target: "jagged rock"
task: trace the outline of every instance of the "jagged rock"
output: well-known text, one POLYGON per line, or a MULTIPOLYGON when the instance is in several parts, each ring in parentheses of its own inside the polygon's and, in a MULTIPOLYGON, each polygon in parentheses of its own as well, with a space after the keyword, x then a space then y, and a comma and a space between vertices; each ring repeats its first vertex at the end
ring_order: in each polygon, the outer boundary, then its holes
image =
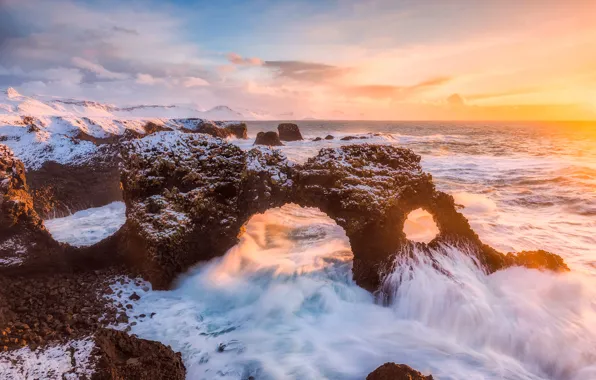
POLYGON ((254 144, 255 145, 278 146, 283 146, 283 143, 281 141, 277 132, 270 131, 268 132, 259 132, 256 137, 254 144))
POLYGON ((248 135, 246 123, 241 122, 243 123, 238 123, 228 124, 225 128, 232 132, 232 134, 236 137, 240 139, 248 139, 248 135))
POLYGON ((534 269, 549 270, 559 272, 569 271, 568 267, 562 258, 558 255, 542 250, 535 251, 523 251, 516 253, 508 253, 506 256, 506 266, 521 266, 534 269))
POLYGON ((314 142, 322 141, 322 138, 320 137, 316 137, 316 138, 311 141, 315 141, 314 142))
POLYGON ((34 208, 42 218, 46 219, 70 214, 79 210, 106 205, 112 202, 122 200, 122 193, 120 188, 119 171, 119 159, 116 153, 111 151, 113 147, 106 146, 90 160, 80 164, 72 165, 66 165, 51 161, 47 161, 38 169, 30 170, 27 175, 34 201, 34 208))
POLYGON ((281 141, 296 141, 303 140, 299 127, 293 123, 283 123, 278 125, 279 137, 281 141))
POLYGON ((122 181, 127 212, 127 244, 131 260, 156 287, 167 287, 174 277, 198 261, 221 255, 236 243, 238 231, 244 222, 253 214, 281 204, 291 184, 288 174, 290 167, 285 157, 279 152, 264 148, 256 148, 247 153, 232 144, 202 135, 185 135, 164 132, 136 141, 132 141, 125 145, 122 152, 123 160, 122 181))
POLYGON ((165 131, 172 131, 172 129, 163 125, 160 125, 154 122, 149 122, 143 127, 147 136, 148 135, 158 132, 165 131))
POLYGON ((202 133, 207 134, 214 137, 225 138, 235 135, 233 131, 225 128, 222 128, 213 122, 205 120, 202 120, 202 122, 197 124, 196 130, 194 132, 202 133))
POLYGON ((52 261, 55 256, 61 255, 62 251, 61 245, 54 241, 43 225, 42 221, 33 208, 33 200, 29 192, 25 176, 25 169, 23 163, 15 158, 11 150, 4 145, 0 145, 0 272, 7 268, 20 267, 27 263, 36 263, 42 266, 52 261))
POLYGON ((402 364, 389 363, 385 363, 367 376, 365 380, 433 380, 433 375, 425 376, 419 372, 406 365, 402 364))
POLYGON ((169 347, 155 341, 151 341, 132 336, 120 331, 105 329, 100 329, 94 336, 95 347, 92 352, 95 370, 92 376, 92 380, 130 379, 147 380, 157 379, 172 380, 184 380, 186 376, 186 370, 179 352, 175 352, 169 347))
MULTIPOLYGON (((121 153, 124 160, 122 180, 127 208, 127 225, 132 234, 128 238, 134 260, 156 287, 167 287, 172 279, 198 261, 221 255, 236 243, 239 229, 253 214, 291 202, 303 206, 319 208, 346 230, 354 256, 354 278, 359 285, 370 290, 378 289, 381 284, 379 273, 390 269, 396 253, 410 243, 402 230, 408 213, 420 207, 432 214, 440 231, 437 237, 425 247, 432 248, 442 244, 465 245, 489 273, 515 264, 525 264, 524 259, 514 260, 483 244, 463 215, 458 212, 453 197, 436 190, 430 175, 421 170, 420 157, 407 149, 382 145, 356 145, 323 149, 303 165, 291 165, 281 152, 265 148, 254 149, 247 153, 221 140, 173 133, 160 133, 128 144, 121 153)), ((549 268, 557 267, 557 261, 549 260, 549 268)))
POLYGON ((325 138, 325 140, 333 140, 334 138, 335 137, 331 135, 327 135, 325 138))

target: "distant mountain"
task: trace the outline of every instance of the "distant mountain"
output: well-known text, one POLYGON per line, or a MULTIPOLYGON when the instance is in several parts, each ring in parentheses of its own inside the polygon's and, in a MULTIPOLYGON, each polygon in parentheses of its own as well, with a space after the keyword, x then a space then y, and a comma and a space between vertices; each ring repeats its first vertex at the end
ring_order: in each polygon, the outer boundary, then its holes
POLYGON ((60 98, 51 98, 39 96, 24 96, 12 87, 0 93, 0 115, 54 116, 93 117, 126 118, 194 118, 228 121, 257 120, 271 120, 285 118, 281 115, 274 115, 260 111, 253 111, 246 109, 234 109, 226 105, 220 105, 207 110, 201 109, 194 105, 185 104, 163 105, 146 105, 142 104, 136 105, 120 106, 87 100, 60 98))

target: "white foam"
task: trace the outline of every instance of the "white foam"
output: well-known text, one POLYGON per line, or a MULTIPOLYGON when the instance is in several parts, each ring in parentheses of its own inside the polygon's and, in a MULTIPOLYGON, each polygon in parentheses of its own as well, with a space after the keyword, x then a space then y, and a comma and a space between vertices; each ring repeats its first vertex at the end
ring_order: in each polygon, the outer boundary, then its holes
POLYGON ((55 239, 58 241, 79 247, 92 245, 112 235, 119 230, 121 226, 125 223, 126 217, 125 215, 126 209, 124 202, 114 202, 105 206, 83 210, 62 218, 57 218, 44 221, 45 226, 55 239))
POLYGON ((436 253, 438 267, 415 252, 411 261, 403 263, 387 281, 386 287, 393 290, 393 300, 389 308, 377 304, 371 295, 352 283, 348 240, 331 220, 317 212, 292 206, 279 210, 271 210, 250 220, 239 244, 225 255, 195 269, 182 279, 177 290, 156 293, 131 282, 124 287, 123 300, 134 291, 142 297, 129 312, 131 319, 146 313, 146 318, 138 318, 131 331, 146 339, 158 340, 182 352, 189 378, 211 378, 244 379, 250 376, 262 379, 294 378, 307 379, 360 379, 386 361, 402 362, 442 379, 584 379, 594 375, 596 306, 596 289, 589 278, 576 273, 560 275, 516 267, 487 277, 464 253, 448 246, 436 253))

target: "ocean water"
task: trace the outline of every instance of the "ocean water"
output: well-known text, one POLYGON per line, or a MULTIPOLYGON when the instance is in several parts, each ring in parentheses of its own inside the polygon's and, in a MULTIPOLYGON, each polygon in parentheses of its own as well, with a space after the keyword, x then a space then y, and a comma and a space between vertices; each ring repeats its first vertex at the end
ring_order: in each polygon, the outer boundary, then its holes
MULTIPOLYGON (((561 275, 515 267, 486 276, 465 253, 453 247, 444 246, 433 253, 440 263, 441 271, 416 252, 384 280, 394 294, 392 305, 383 306, 375 302, 374 296, 355 285, 351 276, 351 250, 344 231, 320 211, 289 205, 252 217, 238 245, 221 257, 199 265, 181 277, 172 291, 152 291, 148 285, 125 280, 113 285, 124 292, 116 297, 134 305, 129 314, 136 324, 131 331, 143 338, 161 341, 182 353, 190 379, 361 379, 386 361, 404 363, 440 379, 542 379, 575 380, 596 379, 596 125, 571 123, 548 124, 532 123, 447 123, 323 122, 298 122, 306 139, 333 134, 337 140, 291 142, 282 148, 291 160, 303 162, 323 147, 344 145, 336 137, 353 134, 381 134, 355 143, 383 143, 409 147, 422 156, 423 169, 431 173, 439 189, 453 194, 482 240, 505 252, 542 248, 562 255, 573 271, 561 275), (138 302, 127 300, 133 290, 142 296, 138 302)), ((275 123, 249 123, 251 138, 260 130, 274 130, 275 123)), ((253 140, 233 142, 248 150, 253 140)))

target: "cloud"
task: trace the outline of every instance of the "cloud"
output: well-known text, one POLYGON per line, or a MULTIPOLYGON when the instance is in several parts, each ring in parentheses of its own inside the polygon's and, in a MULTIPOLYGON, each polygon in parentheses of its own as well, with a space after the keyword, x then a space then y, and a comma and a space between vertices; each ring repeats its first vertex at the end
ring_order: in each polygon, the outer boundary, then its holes
POLYGON ((349 72, 351 69, 326 64, 298 61, 266 61, 264 65, 266 68, 270 69, 279 77, 289 78, 297 81, 316 82, 322 82, 339 77, 349 72))
POLYGON ((140 35, 139 32, 133 29, 124 28, 124 27, 123 27, 116 26, 112 27, 112 30, 116 32, 119 32, 127 34, 136 35, 140 35))
POLYGON ((182 82, 183 86, 187 88, 194 87, 199 87, 207 86, 211 85, 205 80, 201 78, 195 77, 188 77, 182 82))
POLYGON ((406 100, 411 97, 427 90, 439 87, 449 82, 453 78, 447 77, 434 77, 410 86, 382 85, 361 85, 346 87, 341 90, 349 96, 360 98, 379 99, 387 99, 399 101, 402 100, 406 100))
POLYGON ((232 63, 232 64, 246 66, 259 66, 263 65, 263 61, 261 59, 254 57, 250 58, 246 57, 243 57, 238 54, 232 52, 227 55, 228 61, 232 63))
POLYGON ((159 78, 154 78, 152 75, 143 73, 138 73, 136 77, 136 83, 144 85, 149 85, 151 86, 160 83, 164 83, 164 80, 159 78))
POLYGON ((99 78, 112 79, 124 79, 129 77, 129 75, 122 73, 118 73, 110 71, 105 68, 99 64, 91 62, 83 58, 77 57, 73 57, 71 61, 72 61, 73 65, 79 68, 88 70, 96 74, 99 78))
POLYGON ((451 95, 446 99, 446 100, 449 105, 457 107, 466 105, 465 104, 465 101, 463 97, 460 95, 456 93, 451 95))

